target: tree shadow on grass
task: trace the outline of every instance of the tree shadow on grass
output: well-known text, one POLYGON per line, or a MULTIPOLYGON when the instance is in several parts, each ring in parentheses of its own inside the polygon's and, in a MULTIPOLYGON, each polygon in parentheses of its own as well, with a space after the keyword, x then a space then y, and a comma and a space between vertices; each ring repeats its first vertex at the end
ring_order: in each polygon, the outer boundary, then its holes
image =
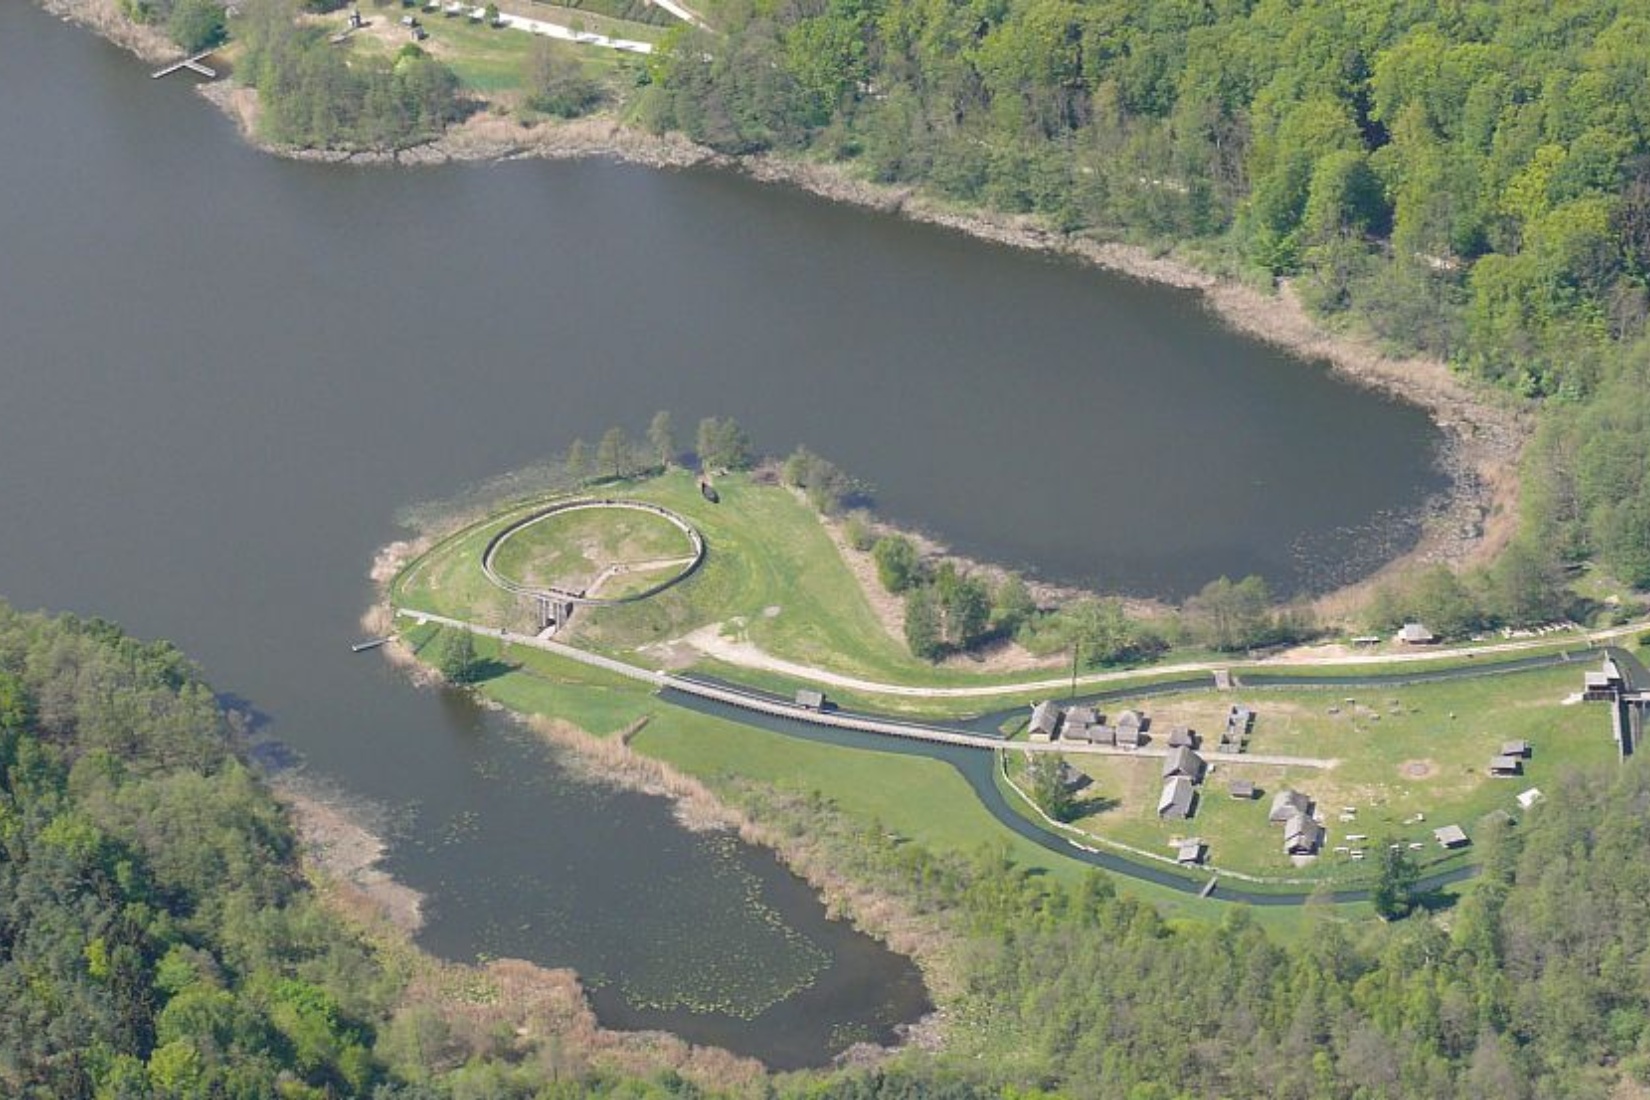
POLYGON ((1106 813, 1119 808, 1121 804, 1119 799, 1097 795, 1078 799, 1073 802, 1073 813, 1072 820, 1077 820, 1094 815, 1106 813))
POLYGON ((1418 893, 1414 899, 1416 909, 1431 915, 1447 911, 1455 907, 1461 899, 1459 895, 1443 890, 1434 890, 1424 893, 1418 893))
POLYGON ((474 662, 465 681, 468 686, 476 686, 498 678, 508 673, 519 670, 521 666, 513 664, 494 658, 482 658, 474 662))

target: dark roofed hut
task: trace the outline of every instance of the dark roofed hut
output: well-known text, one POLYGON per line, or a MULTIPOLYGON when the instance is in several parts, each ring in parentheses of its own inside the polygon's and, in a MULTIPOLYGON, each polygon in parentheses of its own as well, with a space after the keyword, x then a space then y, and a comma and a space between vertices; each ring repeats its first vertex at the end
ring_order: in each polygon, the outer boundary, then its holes
POLYGON ((1033 705, 1027 739, 1035 741, 1050 741, 1057 737, 1062 717, 1062 713, 1058 705, 1052 701, 1046 700, 1033 705))
POLYGON ((1062 726, 1062 738, 1068 740, 1089 743, 1095 741, 1093 732, 1100 724, 1100 715, 1092 706, 1073 706, 1066 709, 1062 726))
POLYGON ((1077 724, 1088 726, 1098 725, 1101 720, 1101 716, 1093 706, 1083 705, 1076 705, 1067 708, 1065 712, 1065 721, 1067 725, 1077 724))
POLYGON ((1285 824, 1284 835, 1284 850, 1287 855, 1307 855, 1316 853, 1321 843, 1323 831, 1319 825, 1304 813, 1299 813, 1290 817, 1285 824))
POLYGON ((1195 798, 1195 789, 1190 779, 1183 776, 1175 776, 1165 781, 1158 805, 1158 816, 1166 818, 1181 819, 1190 818, 1195 798))
POLYGON ((1500 756, 1524 758, 1530 758, 1532 750, 1530 743, 1526 740, 1508 740, 1501 745, 1500 756))
POLYGON ((1240 779, 1231 781, 1228 790, 1231 798, 1239 800, 1252 801, 1257 793, 1257 788, 1254 782, 1250 780, 1240 779))
POLYGON ((1162 772, 1163 777, 1184 776, 1196 783, 1201 780, 1204 770, 1204 762, 1200 756, 1189 748, 1181 747, 1171 750, 1164 760, 1162 772))
POLYGON ((1171 748, 1185 748, 1194 749, 1198 747, 1198 738, 1196 733, 1188 727, 1176 726, 1170 732, 1167 739, 1167 745, 1171 748))
POLYGON ((1311 808, 1311 800, 1306 794, 1286 788, 1275 796, 1269 815, 1269 821, 1274 824, 1288 822, 1293 816, 1307 814, 1311 808))
POLYGON ((1490 775, 1498 777, 1515 777, 1522 774, 1522 759, 1515 756, 1499 755, 1491 759, 1488 769, 1490 775))

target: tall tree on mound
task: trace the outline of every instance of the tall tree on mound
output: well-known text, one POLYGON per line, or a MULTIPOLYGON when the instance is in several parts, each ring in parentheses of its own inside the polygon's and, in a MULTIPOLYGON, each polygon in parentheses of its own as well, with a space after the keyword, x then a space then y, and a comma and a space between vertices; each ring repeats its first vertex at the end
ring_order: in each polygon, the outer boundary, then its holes
POLYGON ((1370 898, 1377 913, 1383 920, 1397 920, 1409 915, 1417 905, 1414 890, 1419 873, 1403 844, 1389 840, 1384 842, 1380 872, 1370 898))

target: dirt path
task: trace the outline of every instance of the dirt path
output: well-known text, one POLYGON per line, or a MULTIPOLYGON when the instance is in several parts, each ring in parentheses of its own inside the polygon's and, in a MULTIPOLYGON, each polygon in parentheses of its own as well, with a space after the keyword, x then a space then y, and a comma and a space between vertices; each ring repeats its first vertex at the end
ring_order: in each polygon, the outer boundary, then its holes
MULTIPOLYGON (((1484 655, 1501 655, 1548 647, 1562 639, 1592 645, 1628 636, 1645 629, 1650 623, 1642 622, 1590 633, 1519 640, 1474 647, 1432 649, 1405 653, 1346 655, 1335 646, 1330 654, 1319 657, 1301 649, 1279 658, 1222 662, 1192 662, 1146 668, 1083 674, 1076 678, 1078 687, 1100 686, 1148 674, 1211 674, 1218 669, 1278 670, 1312 667, 1405 664, 1484 655)), ((880 682, 815 668, 771 655, 750 643, 725 638, 718 623, 691 632, 666 645, 686 646, 704 655, 737 666, 795 677, 811 684, 895 697, 952 698, 1021 695, 1035 692, 1070 690, 1070 676, 973 687, 924 687, 880 682)))

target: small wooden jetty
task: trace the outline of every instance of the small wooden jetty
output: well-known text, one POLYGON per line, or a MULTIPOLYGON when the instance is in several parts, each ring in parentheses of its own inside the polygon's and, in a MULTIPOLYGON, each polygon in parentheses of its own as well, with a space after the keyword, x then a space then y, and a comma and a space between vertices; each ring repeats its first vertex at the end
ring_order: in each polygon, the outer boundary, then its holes
POLYGON ((211 55, 215 50, 207 50, 156 71, 151 74, 152 79, 159 79, 180 70, 187 69, 209 79, 215 79, 218 75, 216 71, 201 63, 203 59, 211 55))
POLYGON ((360 653, 369 651, 383 646, 392 640, 388 635, 358 642, 351 645, 352 653, 360 653))

